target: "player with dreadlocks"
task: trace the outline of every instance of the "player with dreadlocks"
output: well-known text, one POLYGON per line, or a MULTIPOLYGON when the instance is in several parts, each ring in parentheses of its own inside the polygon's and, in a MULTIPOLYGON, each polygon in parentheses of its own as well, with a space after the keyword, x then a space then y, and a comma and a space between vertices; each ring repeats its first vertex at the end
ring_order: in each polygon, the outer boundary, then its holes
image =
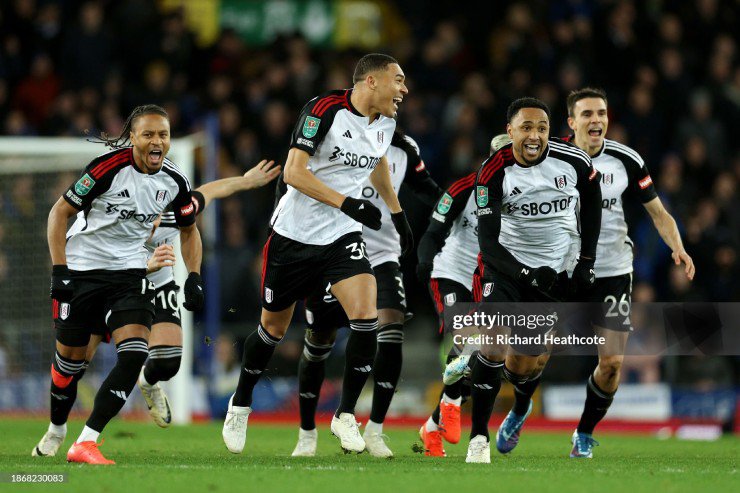
POLYGON ((100 387, 90 416, 81 434, 68 451, 67 461, 97 464, 115 464, 103 456, 98 448, 98 437, 108 423, 123 407, 149 354, 148 343, 155 310, 153 283, 146 278, 147 254, 144 245, 152 230, 153 224, 169 206, 173 212, 173 218, 180 231, 183 261, 190 272, 184 287, 186 309, 199 310, 204 302, 203 283, 200 276, 202 245, 195 221, 196 213, 188 180, 176 165, 166 158, 170 145, 170 124, 166 111, 155 104, 136 107, 126 121, 122 132, 116 139, 102 135, 100 140, 113 149, 92 160, 52 208, 49 215, 47 233, 52 263, 51 289, 52 309, 56 332, 56 352, 51 368, 51 423, 48 431, 34 450, 34 455, 42 455, 49 449, 47 441, 65 438, 68 403, 75 400, 77 382, 85 369, 85 357, 92 334, 106 335, 109 331, 117 349, 117 362, 100 387), (77 214, 77 220, 67 232, 67 220, 77 214))

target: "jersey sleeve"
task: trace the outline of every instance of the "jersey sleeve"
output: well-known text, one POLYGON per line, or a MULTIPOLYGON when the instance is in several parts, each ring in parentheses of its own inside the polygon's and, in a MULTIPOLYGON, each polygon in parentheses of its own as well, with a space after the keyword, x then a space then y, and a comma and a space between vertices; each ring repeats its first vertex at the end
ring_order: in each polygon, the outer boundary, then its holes
POLYGON ((595 260, 598 239, 600 234, 602 210, 601 203, 601 188, 600 184, 601 174, 593 167, 590 156, 569 142, 567 144, 572 151, 577 151, 579 158, 572 158, 568 160, 574 168, 578 177, 576 187, 579 193, 580 206, 579 210, 581 245, 580 256, 595 260))
POLYGON ((475 179, 475 172, 455 182, 441 195, 432 214, 428 228, 420 240, 417 253, 419 262, 431 264, 434 257, 441 250, 454 222, 464 210, 469 197, 472 192, 475 179))
POLYGON ((195 223, 196 216, 198 212, 193 196, 189 182, 184 175, 178 174, 173 176, 178 186, 177 192, 171 204, 178 227, 186 227, 195 223))
POLYGON ((437 202, 443 191, 433 179, 427 169, 420 155, 419 148, 413 140, 396 132, 393 137, 392 145, 404 151, 407 156, 407 166, 403 181, 425 205, 432 206, 437 202))
POLYGON ((650 174, 646 165, 640 156, 635 153, 635 157, 629 156, 623 156, 622 161, 626 168, 629 181, 628 188, 636 194, 642 203, 646 203, 652 200, 658 196, 650 174))
POLYGON ((103 194, 109 189, 116 174, 119 170, 129 164, 127 149, 106 154, 96 158, 90 162, 82 172, 80 176, 66 191, 62 196, 70 205, 79 210, 83 210, 89 208, 93 200, 103 194))
POLYGON ((334 116, 339 108, 345 107, 346 101, 346 96, 344 92, 334 91, 326 95, 315 98, 308 102, 301 111, 300 115, 292 133, 290 147, 300 149, 313 156, 321 142, 324 140, 333 122, 334 116))
POLYGON ((200 191, 196 190, 192 190, 191 193, 192 197, 192 201, 195 207, 195 212, 196 216, 201 214, 205 210, 206 202, 204 195, 200 191))
POLYGON ((501 227, 501 213, 503 202, 503 181, 505 174, 505 165, 502 150, 499 150, 487 159, 478 171, 475 184, 475 192, 478 220, 478 232, 479 246, 484 264, 492 267, 513 277, 515 277, 522 266, 507 249, 500 243, 499 238, 501 227))

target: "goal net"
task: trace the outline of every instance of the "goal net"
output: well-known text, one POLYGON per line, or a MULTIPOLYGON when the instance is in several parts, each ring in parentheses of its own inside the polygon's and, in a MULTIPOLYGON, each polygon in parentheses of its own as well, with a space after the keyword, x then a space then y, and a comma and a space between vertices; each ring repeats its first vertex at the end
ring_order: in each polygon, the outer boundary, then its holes
MULTIPOLYGON (((74 180, 89 161, 107 150, 101 145, 74 138, 0 138, 0 413, 16 413, 48 416, 49 398, 49 372, 55 345, 49 290, 51 267, 46 236, 47 218, 51 207, 74 180)), ((190 312, 182 310, 184 345, 182 365, 177 377, 168 383, 174 422, 187 423, 191 417, 189 391, 192 387, 192 318, 190 312)), ((79 386, 74 412, 86 412, 91 408, 96 390, 116 361, 115 348, 110 344, 102 344, 79 386)), ((173 140, 168 156, 192 179, 195 149, 199 139, 194 136, 173 140)), ((146 410, 139 392, 134 390, 123 412, 137 412, 146 410)), ((183 262, 177 262, 176 277, 179 285, 183 285, 186 274, 183 262)))

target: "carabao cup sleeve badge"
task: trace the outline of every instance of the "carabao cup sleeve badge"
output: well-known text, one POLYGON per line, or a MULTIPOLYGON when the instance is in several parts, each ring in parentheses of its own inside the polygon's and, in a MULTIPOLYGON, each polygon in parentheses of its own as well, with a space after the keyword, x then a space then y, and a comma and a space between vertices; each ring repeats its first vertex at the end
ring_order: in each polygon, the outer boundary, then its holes
POLYGON ((314 137, 317 133, 321 120, 318 118, 307 116, 304 122, 302 132, 304 137, 309 138, 314 137))
POLYGON ((87 173, 77 181, 75 185, 75 191, 79 196, 83 196, 87 194, 91 190, 95 183, 95 179, 92 179, 87 173))
POLYGON ((488 188, 484 186, 477 186, 476 193, 476 202, 478 207, 485 207, 488 203, 488 188))

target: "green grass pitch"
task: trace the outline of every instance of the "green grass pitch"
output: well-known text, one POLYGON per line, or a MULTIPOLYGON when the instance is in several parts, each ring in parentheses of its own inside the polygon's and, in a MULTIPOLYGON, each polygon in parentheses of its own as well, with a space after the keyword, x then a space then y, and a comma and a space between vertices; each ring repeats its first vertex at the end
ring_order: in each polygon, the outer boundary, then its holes
POLYGON ((510 456, 500 456, 494 449, 491 465, 464 464, 467 442, 445 446, 449 457, 442 459, 427 458, 412 452, 412 445, 419 440, 415 429, 393 428, 386 430, 396 457, 391 460, 376 459, 367 455, 344 455, 326 426, 320 426, 318 457, 312 458, 290 458, 297 435, 297 426, 277 426, 251 421, 245 451, 241 456, 227 453, 220 436, 221 423, 201 424, 160 430, 154 424, 114 420, 104 434, 105 443, 101 449, 107 457, 117 461, 117 465, 108 467, 66 464, 66 450, 81 429, 82 422, 70 422, 68 437, 59 454, 51 458, 31 458, 30 452, 45 430, 47 424, 40 420, 0 418, 0 473, 68 473, 68 483, 40 485, 0 484, 0 491, 151 492, 294 492, 315 491, 325 493, 340 491, 355 493, 445 492, 454 493, 472 491, 487 492, 506 491, 532 493, 551 491, 617 492, 740 491, 737 463, 740 456, 740 439, 729 436, 712 443, 660 440, 646 436, 602 435, 593 460, 574 460, 567 457, 570 447, 568 433, 528 433, 525 428, 520 445, 510 456))

